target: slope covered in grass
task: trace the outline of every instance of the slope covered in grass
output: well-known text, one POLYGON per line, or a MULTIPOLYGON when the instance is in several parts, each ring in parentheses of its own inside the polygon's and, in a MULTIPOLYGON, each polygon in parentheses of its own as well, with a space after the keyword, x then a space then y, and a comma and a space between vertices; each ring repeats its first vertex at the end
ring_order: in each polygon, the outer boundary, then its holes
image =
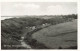
MULTIPOLYGON (((72 21, 73 19, 77 19, 77 15, 71 14, 73 15, 69 15, 57 16, 43 16, 43 17, 47 18, 45 17, 53 17, 49 19, 43 19, 42 16, 29 16, 30 17, 26 16, 25 17, 23 16, 18 17, 20 16, 16 17, 18 16, 15 17, 14 15, 13 18, 2 20, 1 21, 1 49, 24 49, 24 47, 20 46, 21 44, 20 39, 21 41, 21 38, 23 35, 25 36, 28 41, 29 39, 28 43, 29 41, 32 46, 33 44, 34 44, 34 46, 35 49, 35 46, 36 43, 37 45, 36 46, 37 49, 38 49, 37 47, 39 47, 40 50, 40 48, 44 48, 42 43, 41 43, 37 41, 37 43, 36 42, 35 44, 33 43, 34 40, 35 42, 35 40, 31 38, 33 37, 30 37, 32 34, 40 30, 40 29, 44 29, 41 27, 45 27, 42 25, 47 23, 47 25, 51 25, 60 24, 60 23, 72 21), (31 31, 31 27, 35 27, 34 26, 37 28, 33 31, 31 31), (25 34, 29 34, 26 36, 23 34, 25 34), (36 18, 39 17, 41 18, 36 18)), ((47 37, 51 37, 51 35, 46 35, 47 37)), ((44 30, 44 32, 49 33, 47 32, 46 31, 48 31, 47 28, 45 32, 44 30)), ((57 34, 54 36, 59 36, 57 34)), ((63 32, 64 33, 66 34, 67 33, 63 32)))
POLYGON ((47 28, 45 28, 33 34, 32 37, 38 41, 44 44, 48 47, 53 48, 59 48, 59 47, 63 48, 67 48, 75 46, 77 46, 77 20, 76 19, 71 22, 68 22, 55 25, 53 25, 47 28))

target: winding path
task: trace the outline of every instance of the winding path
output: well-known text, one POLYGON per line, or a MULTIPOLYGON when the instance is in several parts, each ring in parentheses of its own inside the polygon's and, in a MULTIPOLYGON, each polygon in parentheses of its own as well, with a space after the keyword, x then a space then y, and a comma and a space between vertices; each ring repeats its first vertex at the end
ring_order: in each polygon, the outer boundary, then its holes
POLYGON ((31 46, 26 43, 25 44, 24 38, 25 37, 21 38, 20 43, 21 41, 21 46, 27 48, 28 49, 32 49, 31 46))
MULTIPOLYGON (((21 38, 20 43, 21 41, 21 46, 27 48, 28 49, 32 49, 32 47, 25 42, 24 39, 26 37, 27 31, 31 32, 35 30, 30 30, 24 29, 23 32, 24 30, 23 36, 21 38)), ((43 28, 49 27, 47 26, 43 28)), ((29 34, 32 35, 34 33, 29 34)), ((42 27, 40 30, 43 29, 42 27)), ((39 31, 38 29, 37 31, 39 31)))

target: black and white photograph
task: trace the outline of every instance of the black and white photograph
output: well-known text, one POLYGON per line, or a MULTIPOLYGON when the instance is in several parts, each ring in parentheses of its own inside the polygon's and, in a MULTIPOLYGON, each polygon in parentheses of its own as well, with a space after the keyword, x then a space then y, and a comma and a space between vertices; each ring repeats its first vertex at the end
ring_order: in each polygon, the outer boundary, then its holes
POLYGON ((77 28, 78 15, 77 10, 77 2, 1 2, 1 50, 17 50, 15 49, 22 50, 20 49, 25 50, 33 49, 37 50, 36 49, 40 50, 41 48, 41 50, 45 49, 49 50, 50 49, 54 50, 55 49, 61 50, 62 49, 71 49, 73 50, 78 49, 78 43, 77 34, 78 36, 77 31, 78 33, 77 28))

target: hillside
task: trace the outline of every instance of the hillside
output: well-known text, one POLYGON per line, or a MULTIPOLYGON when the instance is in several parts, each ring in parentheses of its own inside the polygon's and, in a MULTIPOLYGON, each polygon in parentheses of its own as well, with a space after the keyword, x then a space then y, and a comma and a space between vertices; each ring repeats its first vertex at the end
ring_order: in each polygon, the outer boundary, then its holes
MULTIPOLYGON (((1 49, 28 49, 26 48, 28 47, 24 48, 25 47, 21 46, 23 44, 24 46, 23 42, 21 44, 21 40, 22 41, 24 41, 24 43, 29 45, 33 48, 31 49, 46 49, 51 48, 53 47, 48 47, 44 46, 47 45, 41 42, 39 42, 39 39, 37 42, 36 38, 34 39, 30 36, 32 36, 32 34, 39 32, 38 34, 36 36, 40 35, 40 34, 41 32, 41 35, 40 38, 43 34, 42 32, 47 33, 46 34, 47 34, 46 37, 52 37, 50 36, 55 37, 51 35, 54 35, 52 33, 54 32, 56 35, 54 36, 58 36, 59 31, 57 34, 57 32, 56 32, 58 28, 57 27, 61 28, 59 27, 64 28, 65 29, 63 26, 63 23, 65 25, 70 26, 66 24, 67 21, 68 23, 73 21, 71 20, 77 19, 77 15, 72 15, 74 14, 71 15, 66 15, 60 16, 53 18, 48 19, 38 18, 33 17, 35 16, 29 17, 25 16, 27 17, 13 18, 2 20, 1 21, 1 49), (31 28, 35 27, 35 29, 34 30, 31 28), (21 37, 24 37, 24 39, 22 40, 21 37), (55 31, 51 32, 53 29, 55 31), (59 26, 54 26, 56 25, 59 25, 59 26), (60 25, 62 25, 62 26, 62 27, 60 26, 60 25), (50 29, 50 32, 47 31, 49 31, 50 29), (49 30, 47 30, 48 28, 49 30), (40 32, 38 31, 42 31, 40 32)), ((67 33, 65 33, 64 31, 63 33, 60 33, 59 36, 67 33)), ((71 33, 77 32, 75 31, 71 33)), ((72 24, 75 26, 74 24, 76 23, 72 24)), ((70 24, 72 25, 71 22, 70 24)), ((45 38, 45 34, 44 34, 44 35, 45 38)), ((40 15, 39 17, 41 17, 40 15)), ((70 32, 66 32, 68 33, 70 32)), ((61 29, 60 31, 61 32, 61 29)))
POLYGON ((57 49, 57 48, 61 47, 62 48, 67 48, 75 46, 77 46, 77 20, 73 20, 72 22, 68 22, 55 25, 53 25, 49 27, 43 29, 33 34, 32 37, 38 41, 44 44, 48 47, 57 49))

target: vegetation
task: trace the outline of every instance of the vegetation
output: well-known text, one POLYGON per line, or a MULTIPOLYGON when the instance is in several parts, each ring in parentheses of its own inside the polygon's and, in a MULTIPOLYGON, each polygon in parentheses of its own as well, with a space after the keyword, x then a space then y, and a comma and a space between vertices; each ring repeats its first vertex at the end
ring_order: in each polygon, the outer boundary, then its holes
POLYGON ((76 48, 77 44, 77 20, 73 20, 73 22, 68 22, 60 24, 54 25, 52 25, 48 27, 38 31, 32 34, 32 38, 37 40, 39 42, 44 44, 45 45, 47 46, 45 47, 51 47, 49 48, 55 49, 59 48, 60 50, 60 48, 64 49, 68 49, 70 47, 71 49, 71 47, 76 49, 77 47, 76 48), (75 47, 74 48, 74 46, 75 46, 75 47))
MULTIPOLYGON (((74 20, 72 19, 77 19, 77 15, 73 14, 71 15, 67 15, 53 16, 44 16, 47 17, 52 17, 48 19, 45 19, 41 18, 43 16, 39 16, 40 18, 34 18, 38 16, 28 17, 26 15, 25 17, 17 18, 13 18, 2 20, 1 21, 1 48, 4 49, 21 49, 19 48, 26 49, 22 47, 5 47, 5 45, 11 45, 9 46, 16 45, 21 45, 19 39, 20 41, 22 34, 23 36, 24 31, 22 31, 26 28, 24 27, 28 27, 37 26, 38 28, 31 32, 30 33, 31 35, 30 36, 32 35, 32 32, 35 32, 42 29, 41 25, 42 27, 42 24, 48 23, 47 24, 53 25, 65 22, 70 21, 74 20)), ((39 44, 41 43, 37 42, 35 43, 39 44)), ((34 39, 30 39, 32 42, 33 40, 34 39)), ((40 45, 36 45, 36 49, 37 47, 38 46, 40 45)), ((26 32, 29 33, 28 31, 26 32)), ((28 39, 29 41, 29 37, 28 39)), ((30 37, 30 38, 31 38, 32 37, 30 37)), ((44 44, 44 46, 45 46, 45 45, 44 44)), ((42 47, 42 46, 41 45, 41 47, 42 47)))

